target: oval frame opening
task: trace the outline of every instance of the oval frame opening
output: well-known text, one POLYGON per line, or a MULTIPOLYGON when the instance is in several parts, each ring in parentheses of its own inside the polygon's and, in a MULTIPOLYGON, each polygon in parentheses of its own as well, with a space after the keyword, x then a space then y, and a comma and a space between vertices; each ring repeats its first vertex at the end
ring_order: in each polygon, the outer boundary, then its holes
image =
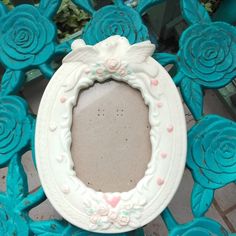
POLYGON ((73 109, 73 117, 71 130, 72 132, 72 140, 71 151, 74 164, 74 168, 78 177, 83 181, 86 186, 101 192, 125 192, 133 189, 144 176, 147 166, 151 158, 150 126, 148 115, 148 108, 144 103, 141 93, 137 90, 132 88, 124 82, 118 82, 112 79, 102 83, 95 82, 93 86, 80 92, 76 105, 73 109))

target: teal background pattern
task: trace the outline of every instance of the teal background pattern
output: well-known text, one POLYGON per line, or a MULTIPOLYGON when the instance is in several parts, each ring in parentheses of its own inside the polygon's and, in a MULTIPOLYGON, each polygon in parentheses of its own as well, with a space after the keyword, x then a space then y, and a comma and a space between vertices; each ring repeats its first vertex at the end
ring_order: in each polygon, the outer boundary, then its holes
MULTIPOLYGON (((168 208, 161 214, 170 236, 217 236, 236 235, 228 232, 218 223, 204 216, 212 203, 215 190, 223 187, 232 182, 236 182, 236 122, 214 115, 203 116, 204 88, 217 88, 225 86, 236 77, 236 30, 234 26, 224 22, 213 22, 207 12, 198 0, 181 0, 182 14, 189 26, 183 33, 179 42, 179 50, 176 55, 156 52, 153 57, 163 65, 174 63, 178 71, 172 80, 180 87, 183 98, 197 122, 188 132, 188 147, 187 166, 191 171, 195 182, 190 200, 193 214, 193 220, 184 224, 178 224, 173 215, 168 208)), ((31 149, 34 154, 34 135, 36 116, 30 112, 27 102, 18 95, 24 84, 26 72, 37 67, 46 79, 50 79, 54 73, 52 66, 53 59, 59 55, 66 55, 70 50, 70 42, 60 43, 57 39, 57 32, 53 18, 61 4, 61 0, 41 0, 38 5, 22 4, 17 6, 10 11, 0 1, 0 62, 5 69, 4 75, 1 79, 0 102, 0 168, 8 167, 8 171, 5 192, 0 192, 0 235, 6 236, 10 235, 23 236, 31 235, 54 236, 81 236, 98 235, 75 227, 64 220, 57 220, 35 221, 30 218, 29 211, 46 200, 42 186, 33 192, 29 192, 27 176, 21 161, 23 154, 31 149)), ((125 5, 123 0, 114 0, 114 4, 95 10, 90 0, 72 0, 76 5, 91 14, 91 19, 85 27, 82 37, 88 44, 92 45, 112 35, 118 34, 126 37, 131 44, 150 39, 148 30, 142 19, 143 14, 151 7, 162 2, 161 0, 139 0, 138 5, 134 8, 125 5)), ((119 236, 144 236, 143 228, 132 232, 124 233, 119 236)))

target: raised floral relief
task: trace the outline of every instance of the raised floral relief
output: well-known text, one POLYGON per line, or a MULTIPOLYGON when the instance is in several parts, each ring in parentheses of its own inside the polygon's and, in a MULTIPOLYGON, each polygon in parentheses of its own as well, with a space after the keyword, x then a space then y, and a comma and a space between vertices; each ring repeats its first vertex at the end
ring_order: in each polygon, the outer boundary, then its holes
POLYGON ((94 71, 93 69, 92 75, 96 76, 99 78, 104 79, 104 77, 112 76, 117 78, 124 77, 132 72, 128 70, 128 68, 126 64, 120 64, 122 63, 118 60, 111 58, 107 60, 104 65, 100 65, 98 64, 94 66, 94 71))
POLYGON ((178 55, 180 61, 179 63, 179 67, 183 74, 201 85, 214 88, 223 86, 229 83, 236 75, 236 31, 235 27, 223 22, 215 22, 208 24, 196 24, 188 28, 182 35, 180 41, 180 49, 178 55))
MULTIPOLYGON (((83 40, 75 40, 72 45, 72 52, 67 55, 63 60, 63 63, 67 63, 76 62, 90 65, 98 69, 97 74, 101 76, 107 74, 107 73, 121 76, 125 76, 131 72, 141 72, 143 68, 145 60, 151 60, 150 55, 152 55, 155 50, 155 46, 149 41, 147 41, 133 45, 130 45, 128 40, 124 37, 117 36, 113 36, 97 44, 93 47, 86 45, 83 40), (98 68, 102 63, 103 67, 98 68), (126 67, 129 63, 129 68, 126 67)), ((154 68, 153 66, 150 66, 148 71, 151 77, 157 76, 159 69, 158 67, 154 68)), ((85 73, 90 73, 89 69, 85 73)), ((145 67, 149 66, 146 62, 145 67)))
POLYGON ((61 1, 57 0, 48 1, 46 0, 41 0, 37 7, 29 4, 23 4, 16 6, 9 11, 6 8, 2 2, 0 2, 0 17, 1 21, 0 30, 0 62, 6 69, 6 70, 3 76, 0 91, 2 95, 17 94, 24 83, 26 72, 32 69, 38 68, 47 79, 50 79, 54 73, 54 69, 50 65, 54 55, 64 55, 70 51, 70 46, 68 42, 57 44, 57 40, 56 36, 57 32, 56 28, 52 20, 53 15, 57 12, 61 1))
POLYGON ((0 27, 0 47, 1 51, 0 56, 2 62, 5 66, 14 70, 18 70, 26 68, 31 66, 43 64, 53 54, 49 53, 54 51, 54 44, 53 40, 56 35, 56 29, 54 25, 33 6, 29 5, 23 5, 16 8, 11 11, 3 18, 1 20, 2 23, 0 27))
POLYGON ((26 149, 29 144, 31 138, 32 126, 32 118, 28 114, 28 107, 26 103, 22 98, 14 96, 4 96, 0 98, 0 165, 4 165, 12 158, 20 152, 26 149))
POLYGON ((203 90, 206 88, 220 88, 225 86, 231 82, 236 76, 236 27, 225 22, 213 22, 208 13, 199 0, 180 0, 182 13, 184 19, 190 25, 182 34, 179 41, 179 50, 176 56, 168 53, 157 53, 153 56, 163 65, 175 63, 178 70, 176 75, 173 78, 176 85, 180 86, 181 92, 184 100, 193 115, 195 119, 199 120, 203 115, 203 109, 204 97, 203 90))
POLYGON ((83 38, 87 44, 93 45, 113 35, 118 35, 123 36, 127 38, 131 44, 144 41, 149 39, 148 31, 145 25, 144 25, 140 16, 135 10, 130 7, 124 5, 120 6, 112 5, 114 6, 108 6, 97 11, 93 16, 92 20, 88 24, 85 29, 83 34, 83 38))
POLYGON ((110 228, 111 226, 119 229, 120 228, 129 226, 135 228, 140 227, 138 226, 142 223, 138 220, 141 218, 142 210, 146 202, 141 200, 134 204, 127 203, 121 201, 119 197, 113 197, 112 200, 108 199, 105 194, 102 202, 88 200, 84 202, 85 210, 89 216, 90 222, 90 228, 94 230, 104 230, 110 228), (115 198, 120 200, 115 202, 117 204, 113 204, 115 198))
POLYGON ((198 183, 206 188, 216 189, 224 186, 227 184, 236 180, 236 171, 235 173, 236 165, 236 125, 233 121, 214 115, 208 115, 200 121, 189 131, 188 138, 188 159, 187 163, 189 168, 191 169, 195 179, 198 183))

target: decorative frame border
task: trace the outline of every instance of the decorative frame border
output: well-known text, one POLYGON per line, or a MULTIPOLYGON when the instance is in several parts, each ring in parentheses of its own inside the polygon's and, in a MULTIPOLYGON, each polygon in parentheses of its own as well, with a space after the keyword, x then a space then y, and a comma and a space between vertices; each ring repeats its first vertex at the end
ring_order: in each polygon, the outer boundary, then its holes
POLYGON ((116 233, 127 232, 143 226, 151 221, 165 209, 173 197, 181 181, 186 161, 186 130, 185 119, 181 100, 177 90, 169 75, 162 66, 151 57, 156 47, 148 41, 132 45, 131 46, 126 38, 118 36, 113 36, 93 46, 86 45, 83 40, 76 40, 72 45, 72 52, 65 57, 62 65, 55 74, 46 89, 40 105, 36 126, 36 139, 35 143, 37 167, 42 185, 48 198, 57 211, 68 221, 79 227, 90 231, 102 233, 116 233), (110 78, 128 83, 132 88, 140 90, 145 103, 149 108, 149 120, 151 127, 150 136, 152 147, 152 155, 144 177, 139 182, 135 188, 127 192, 117 193, 107 193, 97 192, 87 186, 76 176, 70 151, 71 141, 72 110, 76 103, 80 91, 93 85, 96 81, 103 82, 110 78))

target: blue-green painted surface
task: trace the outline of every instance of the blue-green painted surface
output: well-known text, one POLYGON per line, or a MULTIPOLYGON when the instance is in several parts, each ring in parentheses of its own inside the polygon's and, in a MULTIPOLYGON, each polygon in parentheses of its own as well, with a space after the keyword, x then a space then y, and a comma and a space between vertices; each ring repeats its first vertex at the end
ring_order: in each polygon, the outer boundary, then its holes
POLYGON ((132 44, 139 42, 146 41, 144 40, 149 40, 149 36, 148 31, 146 27, 143 23, 141 18, 138 12, 131 8, 123 4, 121 5, 112 5, 104 7, 99 10, 95 13, 93 15, 92 19, 87 25, 82 36, 86 43, 93 45, 113 35, 119 35, 124 36, 130 40, 128 41, 132 44))
POLYGON ((209 210, 213 200, 215 190, 221 188, 230 183, 236 181, 236 123, 219 116, 213 115, 204 116, 203 112, 204 92, 205 87, 213 89, 223 87, 232 81, 236 76, 236 28, 228 23, 222 22, 212 22, 207 12, 198 0, 180 0, 183 17, 190 26, 183 32, 179 42, 179 52, 175 55, 164 53, 157 53, 153 56, 163 65, 174 63, 177 69, 177 73, 173 79, 176 85, 180 87, 181 93, 186 104, 194 116, 196 123, 188 132, 188 142, 187 165, 191 172, 195 181, 191 197, 191 207, 194 218, 192 222, 189 222, 183 225, 173 224, 173 217, 167 209, 163 214, 163 217, 169 229, 170 235, 200 236, 236 235, 225 232, 227 231, 216 222, 204 217, 205 213, 209 210))
POLYGON ((49 79, 51 78, 54 72, 50 65, 50 63, 55 55, 68 53, 70 51, 70 47, 69 43, 66 43, 58 45, 56 35, 56 28, 52 20, 53 17, 57 11, 61 3, 61 0, 41 0, 38 8, 32 5, 24 4, 18 6, 9 11, 6 8, 2 2, 0 2, 0 59, 1 63, 7 69, 2 79, 1 88, 1 94, 14 94, 18 92, 24 83, 25 73, 32 68, 39 68, 44 76, 49 79))
MULTIPOLYGON (((236 181, 236 123, 215 115, 204 116, 202 111, 203 103, 203 89, 223 87, 236 76, 236 34, 235 27, 223 22, 212 22, 206 11, 197 0, 181 0, 182 14, 190 26, 183 34, 180 40, 180 49, 176 56, 166 53, 154 54, 154 57, 164 65, 171 63, 176 63, 178 70, 177 75, 173 78, 176 84, 180 87, 184 100, 192 112, 197 122, 188 133, 188 152, 187 165, 194 177, 194 183, 191 200, 193 219, 185 224, 178 224, 168 208, 162 213, 162 217, 167 227, 170 236, 221 236, 234 235, 227 232, 219 223, 204 217, 212 202, 215 190, 236 181)), ((27 101, 17 96, 24 83, 25 73, 32 68, 39 68, 45 77, 50 79, 54 72, 50 65, 55 55, 70 52, 70 43, 57 44, 56 28, 52 20, 61 3, 59 0, 41 0, 38 6, 24 4, 16 7, 9 12, 0 1, 0 61, 6 70, 1 81, 0 104, 0 168, 8 167, 8 171, 5 192, 0 192, 0 236, 24 236, 31 235, 54 236, 81 236, 98 235, 77 228, 65 221, 52 220, 40 221, 33 221, 29 216, 29 211, 46 200, 42 187, 33 192, 29 192, 27 176, 21 161, 23 154, 31 149, 34 154, 34 133, 36 117, 30 113, 27 101)), ((75 4, 87 11, 92 17, 91 21, 87 24, 82 37, 89 44, 94 44, 114 34, 119 34, 128 38, 131 43, 139 42, 149 38, 148 31, 142 20, 141 16, 152 6, 162 2, 161 0, 140 0, 138 5, 134 9, 125 5, 122 0, 115 0, 115 4, 95 11, 90 0, 73 0, 75 4)), ((125 233, 119 236, 144 236, 143 229, 125 233)))
POLYGON ((203 115, 203 88, 218 88, 223 87, 233 80, 236 76, 236 28, 228 23, 222 22, 212 22, 205 8, 200 4, 198 0, 181 0, 181 8, 183 17, 190 26, 183 32, 179 42, 179 52, 175 55, 164 53, 156 54, 153 56, 164 65, 171 63, 177 64, 178 72, 174 78, 175 83, 180 87, 182 95, 188 107, 196 119, 200 119, 203 115))
POLYGON ((177 223, 169 209, 168 208, 162 213, 162 217, 166 224, 167 228, 169 232, 168 236, 231 236, 235 235, 236 234, 231 234, 226 231, 219 223, 211 219, 204 217, 196 217, 191 221, 185 224, 179 224, 177 223))
POLYGON ((213 15, 213 20, 218 21, 224 21, 232 24, 235 23, 236 23, 236 15, 235 11, 236 7, 236 1, 234 0, 225 0, 223 1, 222 1, 219 8, 213 15), (228 12, 227 13, 227 14, 224 13, 228 12))
POLYGON ((126 37, 129 41, 132 44, 144 41, 149 39, 149 35, 147 27, 144 24, 141 17, 144 12, 152 6, 164 1, 162 0, 140 0, 138 6, 134 8, 126 6, 123 0, 115 0, 113 5, 109 5, 102 8, 96 11, 92 7, 91 1, 77 0, 73 0, 73 2, 91 14, 92 18, 90 22, 86 26, 83 33, 82 37, 84 41, 88 44, 93 45, 113 35, 120 35, 126 37))
POLYGON ((202 119, 193 127, 192 127, 188 133, 188 157, 187 164, 193 175, 195 180, 195 184, 193 188, 192 197, 192 211, 195 216, 202 216, 209 208, 213 200, 215 190, 221 188, 230 183, 236 181, 236 123, 232 121, 216 115, 207 115, 202 119))

